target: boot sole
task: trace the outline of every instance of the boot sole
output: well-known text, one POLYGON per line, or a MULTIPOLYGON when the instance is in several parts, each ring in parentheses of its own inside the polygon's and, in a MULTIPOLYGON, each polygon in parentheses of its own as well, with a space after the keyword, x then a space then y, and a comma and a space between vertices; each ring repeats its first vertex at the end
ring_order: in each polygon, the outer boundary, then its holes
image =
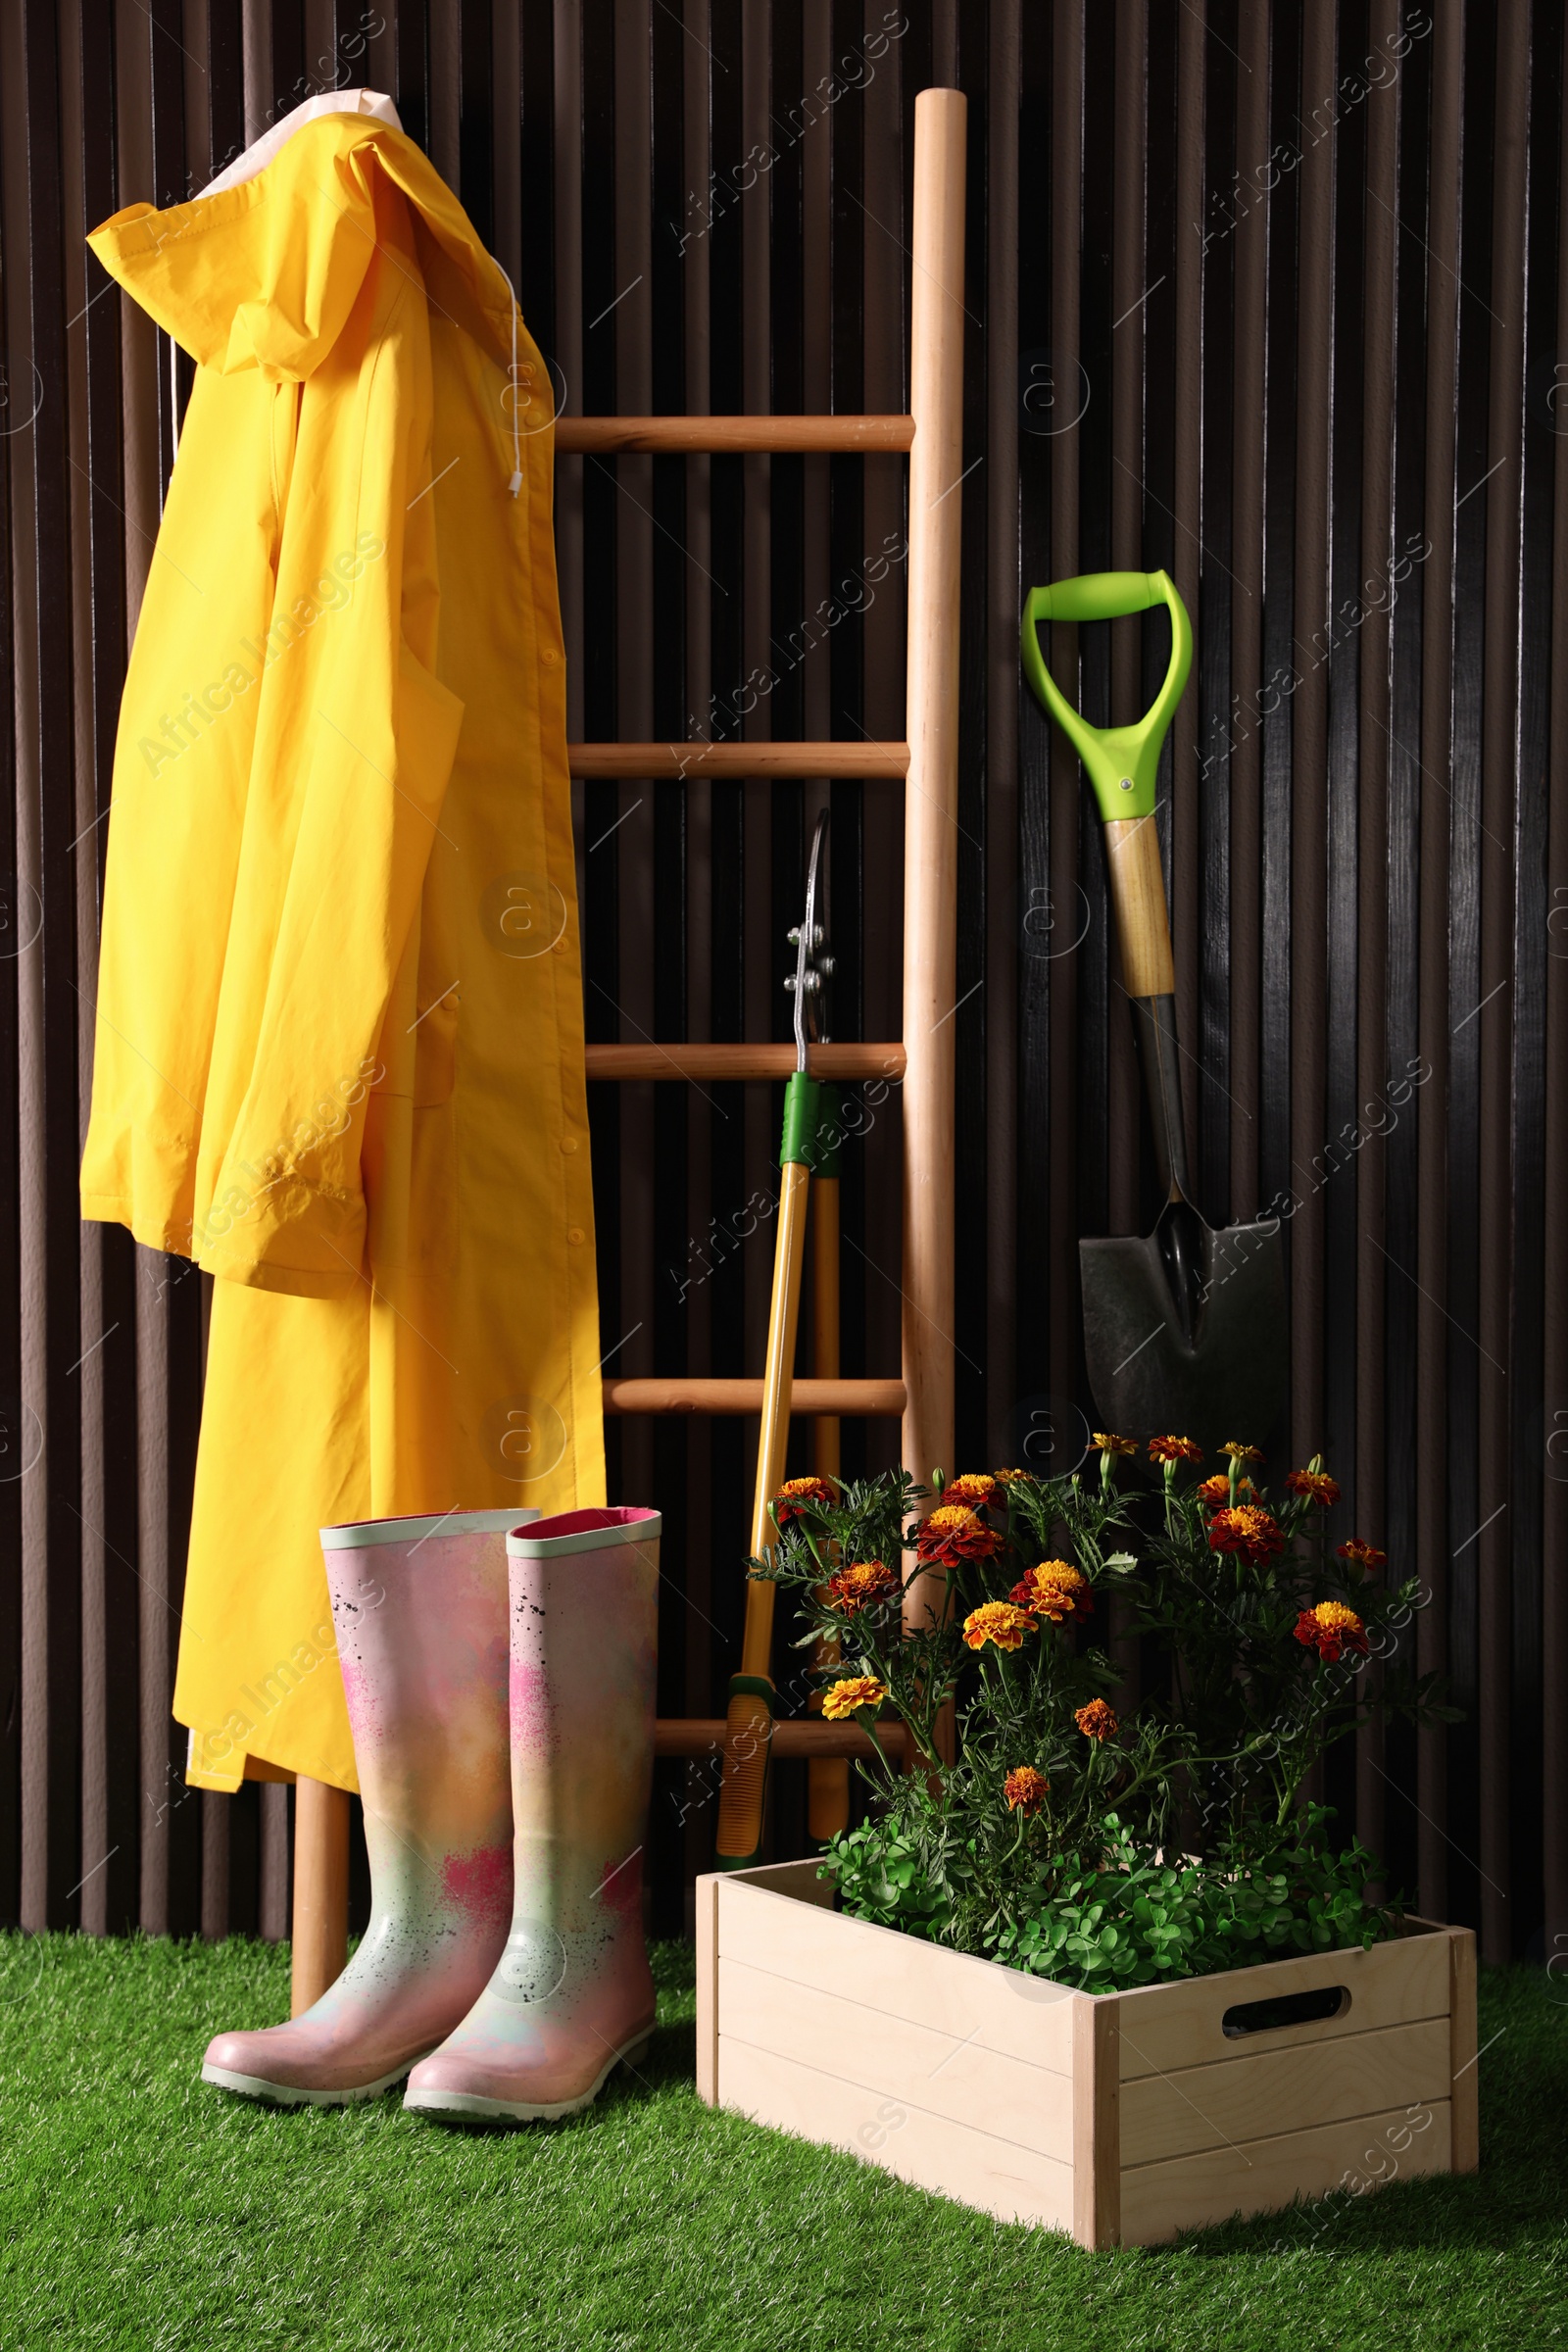
POLYGON ((564 2119, 592 2105, 617 2063, 634 2064, 644 2056, 653 2036, 650 2029, 611 2054, 596 2080, 584 2093, 564 2102, 546 2103, 512 2101, 468 2092, 410 2089, 403 2102, 405 2109, 441 2120, 485 2122, 490 2121, 516 2122, 564 2119))
POLYGON ((383 2077, 366 2084, 324 2089, 286 2084, 205 2064, 200 2073, 204 2082, 243 2097, 280 2107, 312 2106, 335 2107, 371 2099, 380 2095, 407 2077, 419 2058, 412 2058, 383 2077))

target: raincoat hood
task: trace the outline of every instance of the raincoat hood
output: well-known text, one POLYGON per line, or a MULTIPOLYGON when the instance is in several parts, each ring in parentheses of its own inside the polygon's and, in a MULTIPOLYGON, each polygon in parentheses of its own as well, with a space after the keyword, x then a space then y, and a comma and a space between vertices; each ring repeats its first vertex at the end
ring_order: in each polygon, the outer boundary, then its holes
POLYGON ((272 381, 305 381, 336 345, 378 247, 395 249, 409 231, 427 299, 506 367, 512 356, 513 296, 504 272, 483 248, 460 204, 419 149, 400 129, 368 114, 334 112, 301 122, 257 175, 168 210, 133 204, 106 220, 86 240, 105 268, 198 364, 224 374, 256 368, 272 381), (395 191, 406 200, 407 214, 386 199, 395 191))

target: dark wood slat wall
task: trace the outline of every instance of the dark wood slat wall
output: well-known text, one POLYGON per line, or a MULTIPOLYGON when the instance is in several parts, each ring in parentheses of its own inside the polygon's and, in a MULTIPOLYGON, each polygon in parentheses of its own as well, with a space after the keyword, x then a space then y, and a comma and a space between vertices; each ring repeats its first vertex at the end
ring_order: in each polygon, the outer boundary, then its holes
MULTIPOLYGON (((1171 567, 1198 620, 1199 662, 1166 758, 1165 832, 1195 1168, 1213 1216, 1287 1211, 1293 1395, 1279 1461, 1322 1446, 1347 1491, 1339 1517, 1425 1580, 1411 1658, 1449 1671, 1467 1719, 1451 1732, 1393 1730, 1331 1761, 1324 1791, 1431 1911, 1477 1922, 1492 1957, 1568 1935, 1568 1260, 1556 1205, 1568 1181, 1568 208, 1563 18, 1552 0, 1188 0, 1183 9, 992 0, 30 0, 0 23, 0 508, 10 559, 0 590, 0 1917, 107 1932, 285 1932, 289 1795, 193 1798, 169 1712, 201 1374, 202 1281, 74 1217, 116 703, 189 372, 81 250, 80 231, 122 201, 177 201, 298 99, 334 81, 388 87, 508 269, 573 412, 903 407, 913 94, 955 74, 971 102, 959 811, 959 1433, 964 1461, 1039 1458, 1085 1427, 1075 1235, 1146 1223, 1153 1201, 1098 835, 1074 763, 1017 686, 1015 613, 1029 584, 1102 564, 1171 567)), ((901 728, 903 466, 895 458, 564 461, 557 520, 574 735, 890 738, 901 728)), ((838 1035, 897 1034, 902 805, 896 784, 692 781, 576 788, 591 1037, 785 1037, 784 943, 815 809, 829 805, 838 1035)), ((777 1090, 593 1088, 607 1370, 669 1374, 757 1369, 765 1326, 777 1090)), ((612 1423, 612 1480, 667 1511, 661 1707, 716 1712, 738 1639, 752 1430, 612 1423)), ((845 1163, 844 1371, 896 1371, 898 1116, 877 1101, 845 1163)), ((1164 663, 1157 629, 1056 629, 1050 658, 1095 717, 1131 715, 1164 663)), ((662 1762, 651 1838, 660 1923, 676 1928, 713 1829, 710 1776, 662 1762)), ((801 1842, 804 1778, 779 1771, 773 1845, 801 1842)), ((893 1430, 845 1428, 850 1466, 885 1460, 893 1430)))

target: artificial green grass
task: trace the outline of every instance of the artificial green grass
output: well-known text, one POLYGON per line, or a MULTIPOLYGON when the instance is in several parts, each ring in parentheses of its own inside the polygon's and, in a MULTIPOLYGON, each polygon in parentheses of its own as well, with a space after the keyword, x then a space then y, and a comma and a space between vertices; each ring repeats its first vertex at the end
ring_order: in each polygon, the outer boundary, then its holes
POLYGON ((677 1946, 658 1952, 662 2027, 636 2079, 620 2071, 593 2109, 565 2124, 479 2133, 448 2130, 403 2113, 396 2094, 348 2110, 266 2111, 202 2085, 198 2064, 211 2033, 287 2014, 286 1949, 95 1940, 66 1936, 0 1938, 0 2345, 257 2348, 546 2347, 566 2352, 665 2344, 690 2352, 796 2352, 796 2347, 1025 2348, 1152 2352, 1443 2347, 1512 2352, 1568 2338, 1568 1990, 1524 1968, 1482 1975, 1482 2172, 1410 2183, 1200 2234, 1173 2247, 1090 2256, 1057 2235, 993 2222, 857 2162, 702 2108, 694 2097, 691 1953, 677 1946))

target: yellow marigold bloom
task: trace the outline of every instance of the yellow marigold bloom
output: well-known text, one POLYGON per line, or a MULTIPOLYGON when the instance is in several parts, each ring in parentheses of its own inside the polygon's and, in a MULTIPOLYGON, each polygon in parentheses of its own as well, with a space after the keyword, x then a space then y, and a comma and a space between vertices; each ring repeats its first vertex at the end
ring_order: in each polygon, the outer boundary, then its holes
POLYGON ((831 1506, 838 1500, 835 1489, 824 1477, 808 1476, 787 1481, 772 1498, 772 1510, 775 1522, 781 1531, 789 1520, 799 1515, 799 1506, 804 1503, 831 1506))
POLYGON ((1037 1813, 1049 1790, 1050 1783, 1035 1767, 1023 1766, 1010 1771, 1004 1781, 1004 1792, 1009 1810, 1022 1812, 1027 1816, 1037 1813))
POLYGON ((1113 1710, 1105 1700, 1097 1697, 1075 1712, 1075 1722, 1083 1735, 1095 1741, 1103 1741, 1115 1736, 1119 1729, 1118 1720, 1113 1710))
POLYGON ((918 1525, 915 1549, 922 1561, 945 1564, 993 1557, 1002 1546, 1003 1538, 966 1504, 944 1502, 932 1510, 918 1525))
MULTIPOLYGON (((1196 1490, 1199 1498, 1211 1508, 1222 1509, 1228 1505, 1230 1494, 1229 1477, 1221 1472, 1203 1480, 1196 1490)), ((1239 1497, 1250 1496, 1255 1491, 1250 1480, 1244 1475, 1237 1480, 1237 1493, 1239 1497)))
POLYGON ((831 1602, 850 1614, 891 1598, 900 1590, 898 1577, 893 1570, 879 1560, 854 1562, 839 1570, 830 1580, 826 1589, 831 1602))
POLYGON ((997 1481, 987 1474, 964 1474, 950 1480, 943 1492, 943 1503, 948 1504, 961 1504, 977 1509, 989 1506, 997 1497, 997 1481))
POLYGON ((990 1642, 1003 1650, 1017 1651, 1026 1636, 1035 1630, 1035 1619, 1030 1613, 1007 1602, 992 1601, 980 1605, 965 1618, 962 1631, 965 1643, 977 1651, 990 1642))
POLYGON ((1137 1453, 1136 1442, 1112 1433, 1093 1433, 1093 1445, 1102 1455, 1131 1456, 1137 1453))
POLYGON ((1261 1462, 1264 1458, 1260 1449, 1254 1446, 1232 1442, 1228 1442, 1219 1449, 1238 1463, 1261 1462))
POLYGON ((1203 1457, 1200 1448, 1189 1438, 1167 1435, 1153 1437, 1149 1443, 1148 1450, 1152 1459, 1170 1464, 1180 1461, 1200 1462, 1203 1457))
POLYGON ((1013 1587, 1007 1597, 1011 1604, 1057 1624, 1073 1616, 1088 1618, 1093 1612, 1087 1581, 1078 1569, 1064 1560, 1052 1560, 1037 1564, 1013 1587))
POLYGON ((885 1686, 875 1677, 862 1676, 839 1679, 824 1694, 822 1712, 827 1720, 844 1720, 862 1708, 878 1706, 887 1695, 885 1686))
POLYGON ((1299 1613, 1294 1638, 1305 1646, 1315 1649, 1323 1663, 1337 1664, 1347 1649, 1363 1656, 1368 1654, 1369 1646, 1361 1618, 1344 1603, 1328 1600, 1299 1613))

